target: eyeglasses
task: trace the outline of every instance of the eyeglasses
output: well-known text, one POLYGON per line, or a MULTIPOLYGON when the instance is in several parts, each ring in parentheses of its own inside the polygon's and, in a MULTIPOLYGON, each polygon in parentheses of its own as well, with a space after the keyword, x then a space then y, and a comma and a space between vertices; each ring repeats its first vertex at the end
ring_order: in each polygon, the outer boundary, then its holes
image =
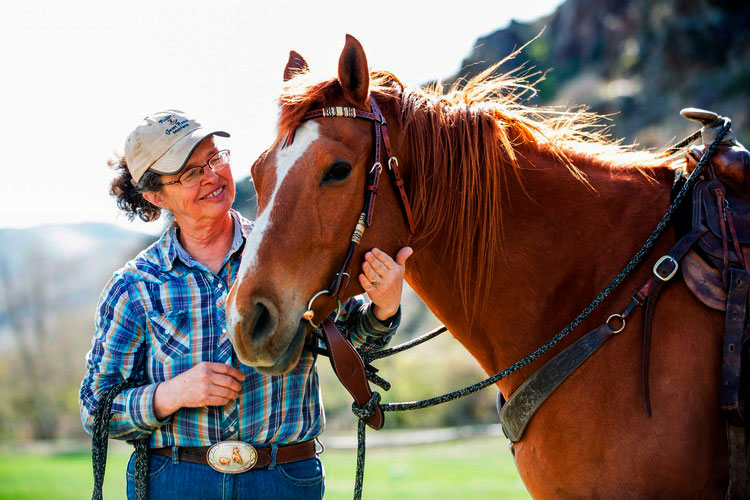
POLYGON ((203 176, 206 167, 210 168, 213 172, 217 172, 229 165, 230 151, 225 149, 214 153, 204 165, 190 168, 181 175, 178 180, 162 183, 162 186, 166 186, 176 184, 181 184, 186 187, 191 187, 197 184, 203 176))

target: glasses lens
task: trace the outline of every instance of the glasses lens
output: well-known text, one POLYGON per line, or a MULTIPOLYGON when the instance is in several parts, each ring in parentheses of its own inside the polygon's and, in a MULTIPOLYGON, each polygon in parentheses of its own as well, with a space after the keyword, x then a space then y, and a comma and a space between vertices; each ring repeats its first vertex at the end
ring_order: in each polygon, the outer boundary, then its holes
POLYGON ((184 186, 189 187, 196 184, 202 176, 203 172, 203 167, 194 167, 187 171, 180 177, 180 181, 184 186))
POLYGON ((221 169, 225 167, 229 164, 230 154, 229 150, 221 150, 215 154, 211 157, 208 163, 212 170, 216 171, 221 169))

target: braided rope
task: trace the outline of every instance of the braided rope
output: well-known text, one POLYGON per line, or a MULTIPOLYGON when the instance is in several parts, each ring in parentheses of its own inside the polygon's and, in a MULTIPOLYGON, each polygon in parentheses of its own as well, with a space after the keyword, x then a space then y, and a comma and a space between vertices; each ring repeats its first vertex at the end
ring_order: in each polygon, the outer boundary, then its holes
POLYGON ((701 137, 702 133, 702 129, 698 130, 678 143, 671 147, 660 156, 667 157, 675 153, 689 144, 701 137))
MULTIPOLYGON (((668 224, 674 213, 697 182, 702 171, 731 127, 731 120, 723 117, 724 125, 687 180, 664 215, 641 248, 621 271, 574 320, 548 341, 527 356, 491 377, 467 387, 442 395, 418 401, 398 403, 387 403, 380 405, 383 411, 405 411, 430 407, 471 394, 487 387, 512 374, 537 359, 564 338, 584 320, 633 270, 651 249, 668 224)), ((358 439, 357 468, 355 479, 354 500, 361 500, 365 460, 365 441, 366 435, 365 418, 369 418, 367 410, 375 399, 380 400, 380 395, 374 391, 373 398, 362 408, 352 406, 354 414, 359 418, 357 435, 358 439)), ((679 144, 680 148, 695 139, 696 133, 679 144)), ((401 347, 414 342, 402 344, 393 349, 404 350, 414 346, 401 347)), ((370 359, 375 359, 396 353, 392 352, 381 356, 374 356, 370 359)), ((386 350, 374 352, 376 355, 386 350)), ((426 337, 435 332, 430 332, 426 337)))
POLYGON ((369 363, 375 360, 390 356, 416 346, 434 338, 448 329, 444 326, 441 326, 419 337, 390 348, 373 351, 368 351, 360 352, 361 357, 365 363, 369 363))
MULTIPOLYGON (((114 399, 124 390, 139 386, 138 381, 125 381, 110 388, 100 400, 95 412, 92 434, 92 461, 94 484, 92 500, 103 500, 103 485, 105 474, 108 448, 109 426, 112 414, 111 412, 114 399)), ((147 477, 148 471, 147 438, 129 441, 135 448, 136 456, 135 473, 136 500, 146 500, 148 493, 148 484, 147 477)))

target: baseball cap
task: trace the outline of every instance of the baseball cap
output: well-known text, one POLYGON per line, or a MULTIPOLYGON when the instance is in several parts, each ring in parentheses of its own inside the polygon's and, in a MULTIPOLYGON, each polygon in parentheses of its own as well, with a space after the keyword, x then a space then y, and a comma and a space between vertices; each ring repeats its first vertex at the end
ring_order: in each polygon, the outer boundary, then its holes
POLYGON ((160 174, 173 174, 182 170, 193 151, 202 140, 211 135, 217 135, 223 137, 229 137, 228 133, 203 127, 199 122, 186 116, 182 111, 170 109, 152 114, 144 118, 144 122, 133 131, 126 140, 124 151, 126 162, 132 178, 132 182, 135 186, 148 169, 160 174))

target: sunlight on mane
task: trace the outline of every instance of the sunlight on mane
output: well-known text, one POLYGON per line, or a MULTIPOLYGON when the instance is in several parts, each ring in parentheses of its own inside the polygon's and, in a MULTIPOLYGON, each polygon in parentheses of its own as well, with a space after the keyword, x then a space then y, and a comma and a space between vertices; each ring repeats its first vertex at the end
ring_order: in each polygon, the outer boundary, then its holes
MULTIPOLYGON (((583 110, 525 106, 522 101, 536 94, 535 84, 543 79, 543 75, 527 71, 522 67, 503 74, 497 74, 498 68, 518 53, 518 51, 467 81, 458 81, 446 89, 441 83, 426 87, 407 87, 392 73, 385 71, 371 71, 370 91, 387 116, 395 116, 399 128, 411 178, 409 193, 416 226, 420 229, 416 244, 429 242, 439 234, 446 238, 446 254, 460 262, 455 278, 465 310, 470 318, 485 306, 488 281, 502 246, 502 197, 508 192, 511 178, 523 189, 520 173, 528 161, 524 159, 523 150, 550 154, 577 179, 588 185, 585 174, 574 165, 578 161, 600 164, 602 168, 633 169, 649 177, 649 169, 661 166, 674 167, 678 156, 665 157, 661 152, 640 150, 609 138, 603 116, 583 110), (473 259, 482 276, 472 276, 469 271, 473 259)), ((305 112, 342 97, 337 78, 320 81, 307 74, 300 74, 286 83, 280 97, 279 135, 283 137, 298 126, 305 112)))

